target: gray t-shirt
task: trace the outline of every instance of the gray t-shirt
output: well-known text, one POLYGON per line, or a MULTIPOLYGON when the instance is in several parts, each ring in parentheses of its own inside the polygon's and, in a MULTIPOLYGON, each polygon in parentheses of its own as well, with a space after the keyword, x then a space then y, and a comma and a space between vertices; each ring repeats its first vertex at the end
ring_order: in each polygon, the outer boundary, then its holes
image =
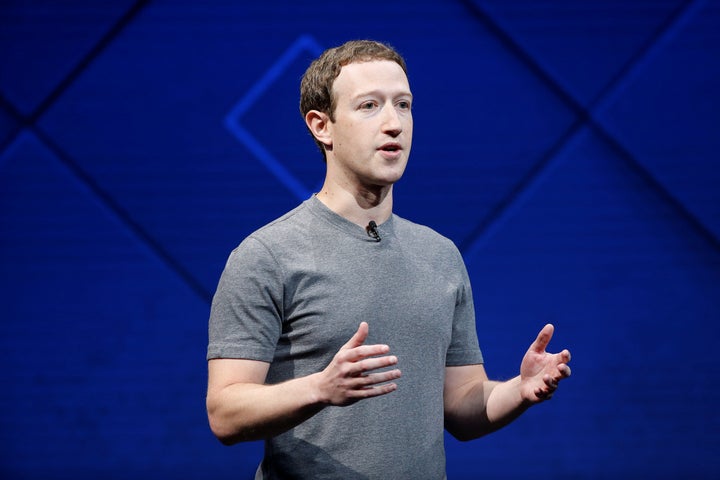
POLYGON ((377 242, 365 230, 328 209, 314 196, 292 211, 250 235, 231 254, 214 297, 209 324, 209 344, 207 358, 242 358, 270 362, 267 383, 276 383, 322 371, 364 320, 369 323, 369 337, 365 344, 387 343, 402 372, 397 391, 342 407, 328 407, 292 430, 266 441, 265 455, 256 478, 355 479, 443 479, 445 475, 443 388, 445 367, 483 363, 475 329, 473 301, 468 276, 460 254, 452 242, 426 227, 415 224, 394 215, 378 228, 382 240, 377 242))

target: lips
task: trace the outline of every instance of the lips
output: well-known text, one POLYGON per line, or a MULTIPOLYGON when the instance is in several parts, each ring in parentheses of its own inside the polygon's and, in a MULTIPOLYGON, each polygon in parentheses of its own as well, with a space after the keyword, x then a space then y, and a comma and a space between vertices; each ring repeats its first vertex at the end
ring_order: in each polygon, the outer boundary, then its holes
POLYGON ((389 142, 385 144, 383 144, 380 148, 379 146, 379 150, 386 152, 396 152, 402 150, 402 148, 400 144, 395 142, 389 142))

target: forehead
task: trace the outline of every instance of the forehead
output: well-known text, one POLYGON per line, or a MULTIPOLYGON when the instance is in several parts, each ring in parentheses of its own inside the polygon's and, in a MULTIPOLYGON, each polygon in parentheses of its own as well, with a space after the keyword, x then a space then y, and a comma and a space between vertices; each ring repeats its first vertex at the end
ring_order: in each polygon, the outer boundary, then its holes
POLYGON ((362 95, 364 91, 381 91, 394 94, 410 94, 410 89, 407 77, 401 66, 395 62, 386 60, 377 60, 379 61, 357 62, 343 66, 333 85, 333 91, 338 97, 362 95))

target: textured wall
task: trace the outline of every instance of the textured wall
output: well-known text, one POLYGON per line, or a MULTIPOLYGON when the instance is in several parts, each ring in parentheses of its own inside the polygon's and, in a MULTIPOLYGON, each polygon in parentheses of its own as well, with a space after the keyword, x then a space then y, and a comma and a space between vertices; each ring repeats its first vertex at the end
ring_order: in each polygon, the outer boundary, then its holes
POLYGON ((206 327, 210 299, 229 251, 248 233, 296 205, 320 185, 324 165, 297 112, 299 76, 320 50, 355 37, 389 41, 407 57, 414 96, 415 138, 409 171, 396 189, 396 212, 453 238, 465 256, 476 296, 478 331, 491 377, 514 376, 523 353, 543 323, 553 322, 558 330, 551 347, 571 347, 574 374, 552 401, 537 407, 508 429, 465 445, 447 438, 449 478, 678 478, 719 477, 718 352, 720 325, 720 1, 643 0, 381 1, 142 1, 2 1, 0 13, 0 345, 3 384, 0 395, 0 475, 4 478, 167 478, 251 478, 260 455, 259 443, 223 448, 210 434, 204 412, 206 327))

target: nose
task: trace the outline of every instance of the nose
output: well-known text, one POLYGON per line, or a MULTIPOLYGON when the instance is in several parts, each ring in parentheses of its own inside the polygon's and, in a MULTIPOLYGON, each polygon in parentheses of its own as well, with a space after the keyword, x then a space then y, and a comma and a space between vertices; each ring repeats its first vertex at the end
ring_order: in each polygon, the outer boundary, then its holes
POLYGON ((388 134, 392 136, 397 136, 403 131, 403 127, 399 112, 396 110, 395 106, 390 103, 385 106, 383 114, 383 119, 382 128, 383 132, 388 134))

